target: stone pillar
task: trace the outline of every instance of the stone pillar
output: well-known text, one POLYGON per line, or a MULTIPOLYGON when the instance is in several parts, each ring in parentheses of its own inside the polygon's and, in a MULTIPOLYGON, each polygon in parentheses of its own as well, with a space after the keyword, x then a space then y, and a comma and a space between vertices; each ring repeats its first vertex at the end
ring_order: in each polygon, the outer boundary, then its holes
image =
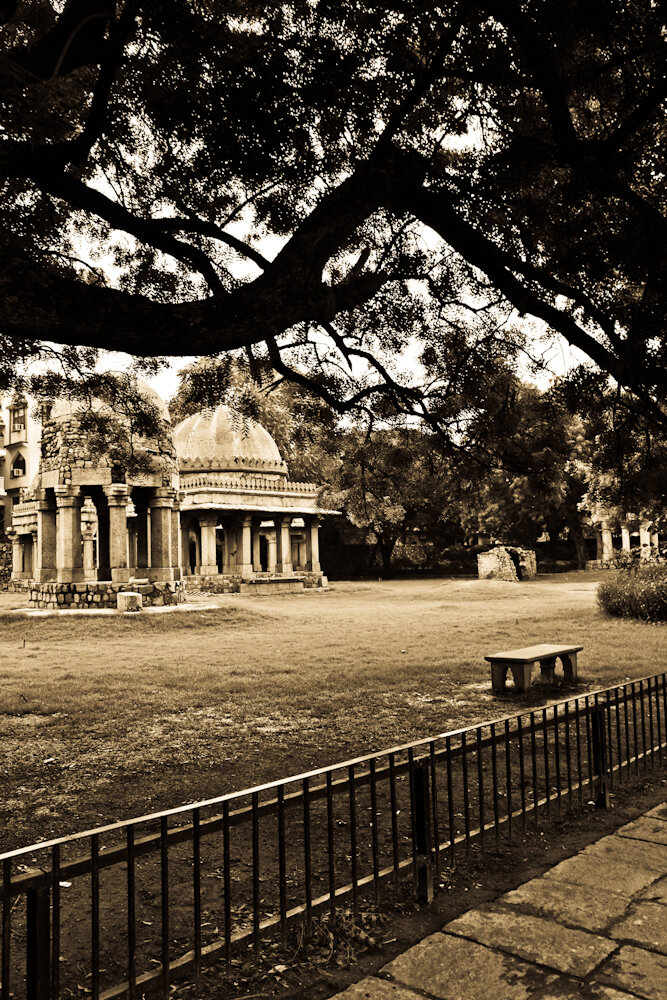
POLYGON ((54 489, 58 511, 56 550, 57 582, 79 582, 83 580, 83 561, 80 514, 82 500, 79 487, 56 485, 54 489))
POLYGON ((291 560, 291 541, 290 532, 291 518, 283 516, 275 519, 276 529, 277 551, 276 572, 280 574, 290 576, 293 572, 293 568, 291 560))
POLYGON ((171 554, 171 513, 175 494, 173 490, 168 488, 155 488, 152 496, 149 501, 150 515, 150 564, 148 576, 150 580, 169 581, 173 579, 173 572, 171 554))
POLYGON ((129 581, 127 530, 127 505, 129 501, 129 487, 123 483, 115 483, 104 488, 109 510, 109 552, 111 580, 119 583, 129 581))
POLYGON ((198 516, 200 529, 201 547, 201 566, 200 571, 202 575, 217 575, 218 571, 216 556, 216 537, 215 532, 217 521, 217 514, 207 514, 198 516))
POLYGON ((180 564, 183 575, 192 575, 192 570, 190 560, 190 533, 189 520, 184 524, 182 520, 180 530, 181 535, 180 548, 180 564))
MULTIPOLYGON (((307 537, 303 538, 298 541, 298 568, 302 570, 307 570, 308 564, 307 537)), ((306 536, 307 536, 308 532, 306 528, 306 536)))
POLYGON ((613 561, 614 555, 612 536, 612 533, 607 522, 602 522, 600 526, 602 550, 601 556, 603 563, 609 563, 613 561))
POLYGON ((253 573, 252 534, 252 516, 248 515, 241 518, 241 522, 239 564, 240 562, 239 571, 244 578, 252 577, 253 573))
POLYGON ((23 556, 22 545, 20 537, 14 528, 7 528, 6 533, 12 544, 12 567, 11 580, 20 580, 23 566, 23 556))
POLYGON ((276 574, 277 556, 277 543, 275 530, 271 530, 266 533, 267 543, 267 572, 271 574, 276 574))
POLYGON ((183 575, 184 560, 181 545, 180 514, 180 496, 172 509, 171 516, 171 522, 172 535, 171 539, 172 553, 172 566, 175 580, 180 580, 183 575))
POLYGON ((82 531, 83 549, 83 579, 90 582, 97 579, 97 573, 94 556, 94 528, 86 528, 82 531))
POLYGON ((312 572, 319 573, 321 570, 319 558, 319 520, 316 515, 306 520, 306 568, 312 572))
POLYGON ((228 521, 223 524, 223 566, 222 570, 223 574, 228 575, 232 574, 232 552, 233 530, 228 521))
POLYGON ((650 559, 651 553, 651 541, 650 524, 646 522, 640 522, 639 528, 640 550, 640 559, 646 561, 650 559))
POLYGON ((252 568, 255 573, 259 573, 262 571, 261 560, 260 531, 260 526, 258 521, 252 526, 252 568))
POLYGON ((596 547, 596 560, 600 563, 602 560, 603 547, 602 540, 602 534, 600 528, 596 527, 595 529, 596 547))
POLYGON ((33 548, 33 561, 34 577, 37 582, 46 582, 55 580, 57 575, 56 562, 56 511, 55 504, 46 498, 45 491, 39 491, 44 495, 36 501, 37 513, 37 535, 33 548))
POLYGON ((631 550, 630 531, 627 522, 622 522, 621 525, 622 547, 622 551, 629 553, 631 550))
POLYGON ((128 542, 128 566, 131 578, 137 576, 137 572, 138 542, 136 516, 128 520, 127 536, 128 542))

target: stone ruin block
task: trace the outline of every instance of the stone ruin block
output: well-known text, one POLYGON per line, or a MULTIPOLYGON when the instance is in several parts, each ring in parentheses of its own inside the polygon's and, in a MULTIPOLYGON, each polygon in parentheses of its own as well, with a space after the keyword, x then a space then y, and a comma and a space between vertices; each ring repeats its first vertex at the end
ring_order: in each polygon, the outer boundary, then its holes
POLYGON ((496 579, 508 582, 519 582, 519 580, 536 579, 537 575, 536 555, 534 551, 516 546, 497 546, 489 551, 478 554, 477 558, 479 579, 496 579))

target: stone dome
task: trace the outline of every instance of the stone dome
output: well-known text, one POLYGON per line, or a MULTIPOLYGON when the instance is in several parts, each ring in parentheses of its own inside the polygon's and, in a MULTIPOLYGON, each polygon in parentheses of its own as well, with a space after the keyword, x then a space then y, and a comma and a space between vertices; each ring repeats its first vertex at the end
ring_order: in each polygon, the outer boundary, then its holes
MULTIPOLYGON (((161 418, 170 424, 170 416, 167 404, 157 392, 146 382, 139 378, 131 378, 129 387, 135 390, 157 409, 161 418)), ((87 404, 79 400, 63 398, 57 398, 51 405, 48 419, 58 421, 75 417, 87 409, 87 404)), ((98 412, 113 408, 103 400, 93 399, 92 404, 92 409, 98 412)), ((126 373, 118 372, 110 372, 109 374, 122 376, 126 373)))
POLYGON ((235 412, 222 403, 214 409, 208 409, 186 418, 174 428, 174 440, 179 468, 182 472, 211 471, 245 471, 287 474, 287 468, 272 437, 260 424, 235 412))

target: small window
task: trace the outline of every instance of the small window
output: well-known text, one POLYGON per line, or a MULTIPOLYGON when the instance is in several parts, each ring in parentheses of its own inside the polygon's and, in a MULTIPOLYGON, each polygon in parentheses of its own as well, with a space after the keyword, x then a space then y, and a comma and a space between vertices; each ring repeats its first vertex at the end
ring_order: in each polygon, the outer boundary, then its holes
POLYGON ((12 477, 17 478, 25 475, 26 471, 26 462, 24 456, 19 452, 15 457, 12 463, 11 471, 12 477))

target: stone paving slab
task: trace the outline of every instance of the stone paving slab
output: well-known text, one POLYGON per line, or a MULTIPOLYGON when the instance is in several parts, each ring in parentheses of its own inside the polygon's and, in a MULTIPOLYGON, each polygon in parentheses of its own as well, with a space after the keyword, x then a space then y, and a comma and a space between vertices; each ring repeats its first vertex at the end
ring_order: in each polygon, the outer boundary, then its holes
POLYGON ((636 996, 603 984, 593 983, 583 983, 577 980, 563 979, 534 995, 533 1000, 637 1000, 636 996))
POLYGON ((616 944, 607 939, 584 931, 567 928, 551 920, 517 913, 510 916, 506 910, 471 910, 446 925, 443 932, 471 938, 481 944, 500 949, 525 960, 553 968, 558 971, 584 978, 616 949, 616 944))
POLYGON ((652 869, 657 873, 661 875, 667 871, 667 845, 632 839, 614 834, 603 838, 585 849, 581 855, 590 858, 608 859, 634 866, 639 866, 644 869, 652 869))
POLYGON ((647 1000, 667 1000, 667 956, 656 954, 646 950, 632 946, 624 946, 616 955, 612 956, 596 974, 596 978, 620 989, 627 989, 634 995, 647 1000))
POLYGON ((665 803, 661 803, 652 809, 648 811, 645 815, 649 817, 655 817, 667 821, 667 802, 663 802, 665 803))
POLYGON ((640 894, 639 898, 662 903, 667 905, 667 876, 649 886, 640 894))
POLYGON ((595 857, 583 852, 558 864, 542 877, 546 880, 558 880, 581 886, 590 886, 596 889, 607 886, 613 886, 615 891, 626 896, 628 899, 643 890, 656 880, 657 874, 654 869, 634 866, 625 861, 616 861, 611 858, 595 857))
POLYGON ((625 914, 629 901, 627 896, 593 887, 572 884, 555 879, 548 881, 540 877, 527 882, 496 900, 496 905, 520 908, 530 913, 554 919, 564 924, 593 932, 600 932, 625 914))
POLYGON ((660 903, 645 901, 633 903, 626 917, 614 925, 610 936, 617 940, 630 941, 663 953, 667 955, 667 909, 660 903))
POLYGON ((368 977, 349 987, 343 992, 336 996, 336 1000, 423 1000, 423 994, 417 993, 403 985, 372 977, 368 977))
POLYGON ((454 935, 436 933, 417 944, 385 966, 382 971, 404 985, 415 988, 441 1000, 477 1000, 494 997, 498 1000, 527 1000, 556 978, 530 964, 454 935))
POLYGON ((630 838, 645 841, 649 841, 658 844, 667 845, 667 822, 657 817, 644 816, 618 830, 617 834, 622 837, 630 838))

